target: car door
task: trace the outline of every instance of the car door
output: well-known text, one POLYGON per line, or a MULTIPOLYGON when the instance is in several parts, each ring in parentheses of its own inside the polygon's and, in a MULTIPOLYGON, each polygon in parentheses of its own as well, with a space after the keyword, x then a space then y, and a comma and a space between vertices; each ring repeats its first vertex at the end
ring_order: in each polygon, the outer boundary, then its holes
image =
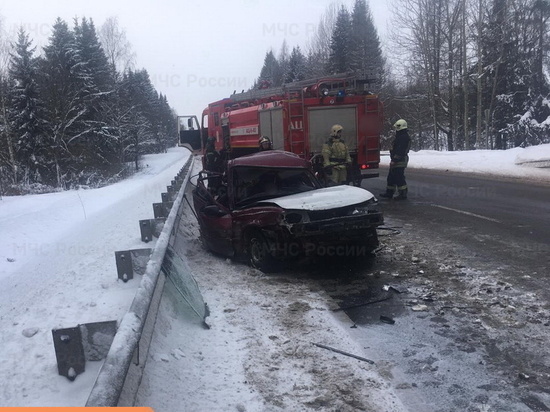
POLYGON ((228 208, 218 202, 205 186, 205 178, 200 177, 197 183, 197 186, 193 193, 194 204, 202 240, 207 248, 214 252, 222 254, 226 256, 231 256, 234 254, 232 242, 232 230, 233 224, 232 219, 232 215, 228 208))

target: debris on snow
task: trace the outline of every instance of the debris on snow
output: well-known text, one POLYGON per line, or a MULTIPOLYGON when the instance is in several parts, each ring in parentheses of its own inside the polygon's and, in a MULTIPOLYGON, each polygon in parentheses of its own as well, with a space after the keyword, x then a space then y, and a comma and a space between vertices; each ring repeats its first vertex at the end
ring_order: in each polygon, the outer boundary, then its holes
POLYGON ((178 360, 186 357, 185 353, 179 348, 175 348, 171 353, 174 358, 178 360))
POLYGON ((337 349, 329 346, 317 343, 312 342, 313 345, 322 348, 341 354, 347 356, 352 357, 356 359, 364 361, 371 364, 374 364, 375 362, 369 359, 356 355, 337 349))
POLYGON ((523 373, 519 373, 519 375, 518 375, 520 379, 524 380, 528 380, 530 379, 530 375, 523 373))
POLYGON ((428 311, 428 309, 429 309, 427 305, 419 304, 414 306, 413 307, 412 305, 411 310, 416 312, 423 311, 428 311))
POLYGON ((381 315, 380 316, 380 321, 384 323, 391 324, 395 324, 395 320, 392 318, 387 316, 381 315))
POLYGON ((35 327, 31 327, 31 328, 24 329, 22 332, 23 336, 27 337, 28 338, 32 337, 38 333, 39 331, 39 329, 35 327))
POLYGON ((381 288, 385 291, 392 291, 399 294, 404 293, 408 290, 406 288, 403 288, 403 289, 397 286, 391 285, 385 285, 381 288))

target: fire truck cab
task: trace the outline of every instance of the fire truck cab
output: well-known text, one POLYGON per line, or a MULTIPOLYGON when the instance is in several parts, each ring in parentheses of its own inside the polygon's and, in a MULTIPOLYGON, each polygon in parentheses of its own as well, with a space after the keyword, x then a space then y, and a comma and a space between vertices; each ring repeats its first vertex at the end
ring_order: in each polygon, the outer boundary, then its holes
MULTIPOLYGON (((380 159, 380 137, 383 119, 383 108, 378 96, 368 91, 369 79, 365 76, 345 74, 286 84, 281 87, 255 89, 236 94, 208 105, 202 114, 201 129, 201 144, 204 148, 207 137, 214 137, 216 150, 223 152, 228 160, 258 151, 258 141, 261 135, 269 137, 273 144, 273 149, 289 151, 301 157, 312 161, 313 165, 322 167, 322 145, 327 142, 332 124, 339 124, 344 127, 343 138, 348 147, 352 161, 348 169, 348 179, 358 186, 363 178, 376 177, 380 159)), ((180 144, 186 143, 186 133, 180 133, 180 144)))

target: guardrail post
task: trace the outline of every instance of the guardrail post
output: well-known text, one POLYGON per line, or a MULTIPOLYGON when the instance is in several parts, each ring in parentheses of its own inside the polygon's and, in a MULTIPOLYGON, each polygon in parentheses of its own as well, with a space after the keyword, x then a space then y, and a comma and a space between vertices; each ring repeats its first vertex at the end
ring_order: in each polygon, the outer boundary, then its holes
POLYGON ((141 234, 141 240, 146 243, 153 240, 153 236, 158 238, 162 232, 162 228, 165 222, 165 218, 159 218, 155 219, 151 219, 141 220, 139 222, 141 234))
POLYGON ((141 275, 145 273, 146 265, 152 249, 148 248, 143 249, 136 249, 124 251, 115 251, 115 256, 118 278, 126 282, 134 277, 134 273, 141 275))
POLYGON ((153 226, 150 219, 145 219, 147 220, 140 220, 139 222, 141 237, 142 242, 148 243, 146 242, 152 241, 153 235, 153 226))
POLYGON ((86 361, 96 361, 104 359, 107 355, 117 330, 117 321, 107 321, 82 324, 75 327, 59 329, 53 329, 52 333, 59 375, 66 376, 69 380, 74 381, 78 375, 85 371, 85 365, 86 361))
POLYGON ((157 203, 153 203, 153 207, 154 215, 155 218, 167 218, 173 205, 173 201, 166 201, 168 202, 157 203))
POLYGON ((154 215, 155 218, 165 218, 167 215, 164 205, 164 203, 153 203, 153 207, 154 215))
POLYGON ((58 370, 59 375, 66 376, 69 380, 74 381, 77 375, 83 373, 85 370, 85 357, 80 328, 78 326, 73 328, 56 329, 52 330, 54 346, 56 354, 58 370))

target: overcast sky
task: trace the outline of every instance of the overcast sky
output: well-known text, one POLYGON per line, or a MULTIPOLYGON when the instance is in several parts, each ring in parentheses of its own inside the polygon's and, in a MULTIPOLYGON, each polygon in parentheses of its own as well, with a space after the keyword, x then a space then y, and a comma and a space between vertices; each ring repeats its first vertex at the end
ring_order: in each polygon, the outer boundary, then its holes
MULTIPOLYGON (((290 49, 298 45, 304 50, 323 14, 334 0, 235 0, 231 1, 211 0, 158 0, 154 1, 138 0, 27 0, 20 2, 12 0, 0 0, 0 13, 5 31, 14 34, 22 24, 39 49, 46 44, 56 18, 60 17, 72 27, 73 17, 86 17, 92 19, 98 29, 108 17, 118 17, 120 29, 124 29, 137 57, 136 68, 146 68, 157 90, 167 96, 170 105, 177 111, 178 115, 193 114, 199 115, 208 103, 227 97, 235 90, 248 89, 260 73, 266 51, 272 49, 278 53, 285 38, 290 49)), ((383 40, 387 27, 387 0, 367 0, 380 35, 383 40)), ((342 0, 341 3, 352 9, 354 0, 342 0)))

